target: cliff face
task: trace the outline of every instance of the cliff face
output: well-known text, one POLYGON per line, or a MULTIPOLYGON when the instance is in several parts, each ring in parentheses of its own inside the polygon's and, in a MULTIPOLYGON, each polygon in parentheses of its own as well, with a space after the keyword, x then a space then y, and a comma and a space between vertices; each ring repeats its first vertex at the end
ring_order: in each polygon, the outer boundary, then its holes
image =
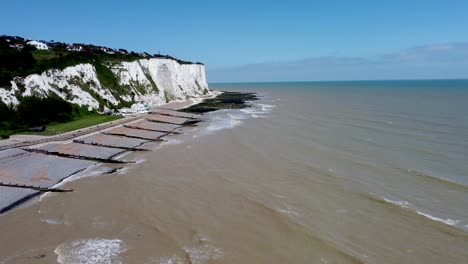
POLYGON ((208 85, 206 81, 204 65, 196 64, 180 64, 176 61, 169 59, 152 59, 142 59, 131 62, 110 62, 98 69, 90 64, 80 64, 60 70, 49 70, 40 74, 33 74, 23 78, 16 77, 11 83, 11 87, 0 87, 0 99, 7 104, 12 103, 16 105, 20 96, 28 96, 32 95, 45 96, 53 92, 69 102, 85 106, 91 109, 97 109, 104 106, 109 107, 140 101, 153 104, 154 107, 170 101, 190 98, 209 94, 208 85))

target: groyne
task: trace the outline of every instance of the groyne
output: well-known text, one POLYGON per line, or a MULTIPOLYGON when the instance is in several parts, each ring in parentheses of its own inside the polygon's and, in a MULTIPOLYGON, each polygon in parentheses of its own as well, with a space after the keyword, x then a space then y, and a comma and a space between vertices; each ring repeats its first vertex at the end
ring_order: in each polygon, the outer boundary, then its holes
POLYGON ((94 165, 102 163, 123 164, 133 162, 117 158, 126 152, 147 150, 143 146, 151 142, 162 142, 164 137, 180 133, 186 125, 198 122, 195 115, 172 110, 154 110, 163 114, 149 114, 142 116, 132 117, 110 123, 41 140, 32 141, 0 147, 0 213, 6 212, 26 201, 44 192, 62 192, 67 190, 54 188, 54 186, 66 178, 94 165))

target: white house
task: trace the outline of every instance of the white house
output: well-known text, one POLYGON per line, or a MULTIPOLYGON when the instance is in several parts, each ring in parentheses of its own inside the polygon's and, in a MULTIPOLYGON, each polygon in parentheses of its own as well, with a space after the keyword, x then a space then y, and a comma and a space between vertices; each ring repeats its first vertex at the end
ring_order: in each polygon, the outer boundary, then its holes
POLYGON ((10 44, 9 47, 12 48, 19 50, 23 49, 24 47, 24 45, 22 44, 10 44))
POLYGON ((34 40, 32 41, 27 42, 27 45, 30 45, 34 46, 39 50, 48 50, 48 46, 44 43, 37 41, 34 40))
POLYGON ((69 51, 80 52, 84 50, 84 48, 82 46, 78 45, 68 45, 66 49, 68 50, 66 51, 69 51))

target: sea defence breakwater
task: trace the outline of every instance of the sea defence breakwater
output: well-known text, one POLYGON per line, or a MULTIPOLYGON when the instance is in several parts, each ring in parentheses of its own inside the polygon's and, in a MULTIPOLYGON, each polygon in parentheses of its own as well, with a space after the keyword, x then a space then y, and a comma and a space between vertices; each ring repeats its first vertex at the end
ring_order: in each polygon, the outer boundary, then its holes
MULTIPOLYGON (((201 122, 197 115, 184 113, 168 109, 154 111, 164 111, 164 114, 147 114, 135 123, 131 123, 127 126, 120 126, 99 132, 88 136, 84 136, 67 143, 54 142, 22 148, 14 148, 0 151, 0 213, 4 213, 25 201, 48 190, 56 191, 61 189, 50 189, 64 179, 100 163, 118 163, 123 164, 131 162, 117 157, 128 151, 137 151, 150 150, 144 146, 156 141, 162 141, 164 137, 176 132, 180 134, 185 126, 201 122), (143 123, 143 128, 138 127, 143 123)), ((116 171, 109 166, 108 173, 116 171)))
MULTIPOLYGON (((127 123, 73 139, 66 142, 49 142, 38 145, 7 149, 0 151, 0 214, 10 210, 25 201, 46 191, 62 191, 53 187, 65 179, 81 172, 90 167, 100 164, 117 164, 124 165, 135 161, 122 159, 122 154, 132 151, 149 151, 154 148, 154 144, 159 144, 166 137, 180 133, 205 119, 201 114, 219 109, 230 108, 243 108, 249 105, 246 101, 256 99, 251 95, 244 99, 245 94, 227 93, 217 96, 216 103, 210 98, 199 104, 180 111, 167 108, 155 108, 151 113, 143 115, 138 119, 132 119, 127 123), (236 101, 233 97, 244 98, 236 101), (191 112, 191 109, 197 109, 196 113, 191 112)), ((105 167, 104 173, 112 173, 116 171, 115 166, 105 167)))

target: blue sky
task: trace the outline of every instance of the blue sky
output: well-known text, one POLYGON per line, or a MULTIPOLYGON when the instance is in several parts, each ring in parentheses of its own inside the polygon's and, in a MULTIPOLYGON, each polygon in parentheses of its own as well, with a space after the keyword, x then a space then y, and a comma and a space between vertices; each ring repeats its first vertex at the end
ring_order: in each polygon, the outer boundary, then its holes
POLYGON ((209 82, 238 81, 264 81, 376 79, 468 78, 468 1, 447 0, 443 1, 419 0, 365 1, 361 0, 337 1, 333 0, 323 1, 214 1, 210 0, 198 1, 91 1, 87 0, 73 1, 4 1, 0 18, 0 34, 18 35, 34 39, 90 43, 153 53, 169 54, 185 60, 200 61, 206 64, 209 82))

